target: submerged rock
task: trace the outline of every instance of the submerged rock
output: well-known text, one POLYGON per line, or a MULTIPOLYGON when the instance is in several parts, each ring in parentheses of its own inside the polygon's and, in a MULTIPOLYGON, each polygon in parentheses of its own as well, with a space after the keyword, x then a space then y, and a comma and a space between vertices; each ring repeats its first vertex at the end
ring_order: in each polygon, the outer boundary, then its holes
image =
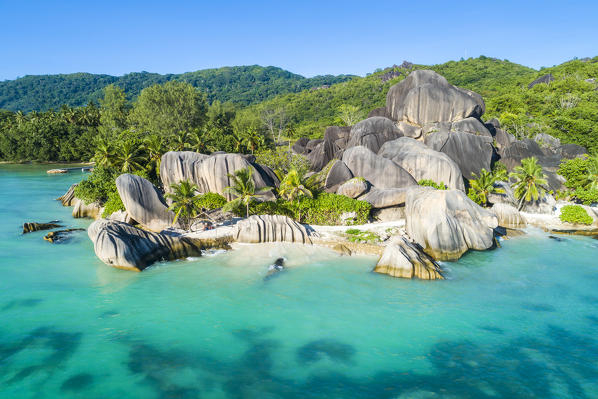
POLYGON ((105 263, 114 267, 128 270, 139 271, 143 270, 155 262, 163 260, 172 260, 194 256, 201 256, 201 251, 208 248, 221 247, 227 248, 231 236, 226 236, 219 239, 201 239, 156 233, 142 230, 122 222, 102 219, 91 224, 88 229, 88 235, 94 245, 95 254, 105 263))
POLYGON ((48 241, 52 243, 62 243, 70 239, 73 232, 78 231, 83 231, 86 229, 80 228, 70 228, 72 229, 67 229, 50 232, 45 236, 44 235, 44 240, 48 241))
POLYGON ((58 221, 52 221, 47 223, 27 222, 23 224, 23 234, 24 234, 37 231, 46 230, 63 227, 62 225, 58 224, 58 221))
POLYGON ((416 278, 428 280, 444 279, 441 268, 430 256, 425 253, 419 245, 412 243, 402 236, 398 236, 393 242, 387 245, 382 255, 373 271, 377 273, 386 274, 394 277, 407 278, 416 278))
POLYGON ((149 181, 139 176, 130 174, 122 174, 116 180, 116 186, 121 199, 128 215, 133 219, 150 230, 157 232, 161 231, 172 226, 175 214, 169 210, 163 197, 156 187, 149 181))
POLYGON ((425 252, 437 260, 455 260, 459 258, 470 249, 479 250, 489 249, 494 246, 494 230, 498 225, 498 221, 495 215, 476 204, 460 190, 438 190, 423 187, 411 190, 407 193, 406 206, 406 232, 416 242, 424 248, 425 252))
POLYGON ((237 223, 233 236, 238 242, 247 243, 282 242, 289 242, 311 244, 312 241, 305 227, 286 216, 280 215, 253 215, 237 223))

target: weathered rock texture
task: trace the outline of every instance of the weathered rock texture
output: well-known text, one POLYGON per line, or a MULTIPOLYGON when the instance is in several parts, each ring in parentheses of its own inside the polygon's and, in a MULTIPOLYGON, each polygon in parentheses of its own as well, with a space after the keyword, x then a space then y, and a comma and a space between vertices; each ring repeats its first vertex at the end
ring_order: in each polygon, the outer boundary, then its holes
POLYGON ((497 217, 499 226, 510 228, 520 228, 526 226, 526 221, 520 213, 514 206, 504 203, 495 203, 491 209, 491 210, 497 217))
POLYGON ((336 160, 331 166, 326 176, 324 183, 324 187, 327 191, 331 192, 335 192, 341 184, 351 179, 353 175, 344 162, 340 160, 336 160))
POLYGON ((368 190, 368 184, 364 179, 360 178, 354 178, 347 181, 338 187, 337 194, 343 195, 353 199, 358 197, 364 193, 368 190))
POLYGON ((143 270, 155 262, 163 260, 173 260, 193 256, 200 256, 202 249, 213 247, 226 247, 230 237, 225 237, 219 240, 205 240, 155 233, 139 229, 123 222, 101 219, 91 224, 88 229, 88 235, 94 245, 95 254, 105 263, 117 268, 139 271, 143 270))
POLYGON ((485 106, 481 96, 473 92, 450 85, 445 78, 430 70, 420 70, 411 72, 407 78, 391 87, 387 93, 386 106, 386 116, 396 121, 403 120, 421 126, 437 122, 451 122, 470 117, 479 118, 485 110, 485 106))
POLYGON ((139 176, 130 174, 122 174, 116 180, 117 189, 127 213, 136 221, 150 230, 159 232, 173 225, 174 213, 169 210, 164 199, 161 194, 153 184, 147 180, 139 176))
POLYGON ((473 174, 479 175, 481 169, 491 170, 491 164, 494 153, 492 138, 460 132, 439 132, 428 135, 425 139, 425 144, 434 150, 444 153, 458 165, 463 176, 468 179, 471 179, 473 174))
POLYGON ((481 250, 491 248, 494 244, 494 238, 493 229, 498 226, 498 220, 494 214, 482 208, 473 202, 461 190, 437 190, 429 188, 420 188, 411 190, 407 193, 406 206, 406 232, 416 242, 422 246, 429 255, 438 260, 455 260, 462 256, 468 249, 481 250))
POLYGON ((399 188, 417 185, 415 179, 404 169, 394 162, 386 158, 377 155, 363 146, 356 146, 345 151, 342 159, 354 176, 362 177, 369 181, 372 185, 378 188, 399 188))
POLYGON ((383 145, 378 154, 395 162, 412 175, 417 182, 424 179, 431 180, 437 183, 444 183, 448 188, 455 189, 464 190, 463 176, 459 167, 449 156, 441 152, 433 150, 421 142, 410 138, 405 137, 387 142, 383 145))
POLYGON ((63 226, 54 222, 44 223, 31 222, 27 222, 23 224, 23 234, 24 234, 32 232, 45 230, 63 227, 63 226))
POLYGON ((165 191, 170 192, 172 184, 178 183, 185 180, 195 182, 199 180, 199 178, 196 174, 194 163, 199 163, 209 157, 208 155, 190 151, 179 151, 181 152, 171 151, 164 154, 161 159, 160 170, 160 175, 165 191))
POLYGON ((373 208, 378 209, 401 205, 405 204, 407 191, 412 188, 393 188, 383 189, 373 188, 368 192, 357 199, 367 202, 371 204, 373 208))
POLYGON ((233 236, 238 242, 249 243, 280 242, 287 242, 311 244, 312 241, 305 227, 289 218, 281 215, 254 215, 237 223, 233 236))
POLYGON ((72 216, 75 218, 87 218, 98 219, 101 215, 103 207, 99 203, 95 202, 87 204, 83 201, 77 198, 75 198, 71 203, 73 206, 72 216))
POLYGON ((60 201, 61 201, 62 205, 65 206, 73 206, 76 198, 75 197, 74 191, 77 184, 72 184, 69 188, 66 193, 56 199, 60 201))
POLYGON ((385 274, 395 277, 406 278, 416 278, 428 280, 444 279, 440 266, 428 255, 424 252, 420 246, 409 241, 405 237, 399 236, 391 243, 387 245, 373 272, 385 274))
POLYGON ((394 140, 403 136, 401 132, 397 127, 393 121, 385 117, 372 117, 359 122, 351 128, 350 137, 346 146, 348 148, 356 146, 363 146, 375 153, 377 153, 382 145, 387 141, 394 140))

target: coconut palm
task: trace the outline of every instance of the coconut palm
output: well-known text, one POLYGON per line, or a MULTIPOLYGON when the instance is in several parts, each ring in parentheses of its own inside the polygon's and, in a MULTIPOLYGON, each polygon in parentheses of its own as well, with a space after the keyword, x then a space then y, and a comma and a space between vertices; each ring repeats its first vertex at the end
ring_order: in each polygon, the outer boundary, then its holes
POLYGON ((249 166, 246 168, 237 170, 232 174, 228 174, 232 184, 224 190, 231 194, 236 198, 226 204, 223 210, 230 211, 236 208, 243 203, 246 207, 246 216, 249 216, 249 206, 251 202, 253 202, 264 193, 272 189, 270 187, 266 187, 256 190, 254 181, 252 176, 254 171, 253 167, 249 166))
POLYGON ((105 167, 109 167, 113 165, 115 158, 114 149, 110 142, 104 137, 100 136, 96 141, 96 150, 92 161, 94 161, 97 166, 105 167))
POLYGON ((212 147, 209 143, 208 139, 206 137, 205 132, 199 129, 195 129, 189 136, 190 143, 189 148, 195 152, 204 153, 208 153, 212 151, 212 147))
MULTIPOLYGON (((278 191, 279 195, 289 201, 299 201, 301 197, 313 198, 313 194, 304 181, 304 177, 297 169, 293 168, 281 179, 278 191)), ((301 213, 299 208, 298 221, 301 221, 301 213)))
POLYGON ((198 187, 189 181, 181 181, 180 183, 171 185, 171 193, 168 193, 164 196, 172 201, 172 205, 168 208, 175 213, 173 225, 178 221, 184 230, 188 230, 192 219, 201 211, 201 207, 200 203, 201 197, 197 196, 198 187))
POLYGON ((147 153, 150 163, 155 171, 157 178, 160 174, 160 170, 161 158, 164 153, 164 142, 163 137, 157 134, 153 134, 146 137, 144 141, 144 147, 147 153))
POLYGON ((175 134, 172 138, 171 146, 172 150, 177 151, 183 151, 189 149, 191 146, 191 137, 187 131, 181 130, 175 134))
POLYGON ((116 156, 116 160, 115 164, 120 171, 127 173, 143 169, 142 163, 146 160, 143 148, 135 139, 127 139, 119 143, 121 144, 117 147, 116 156))
POLYGON ((515 184, 513 185, 515 197, 520 200, 518 210, 522 210, 525 201, 537 200, 545 191, 545 186, 547 183, 546 176, 543 172, 535 157, 522 159, 521 166, 516 167, 510 176, 516 180, 515 184))
POLYGON ((254 151, 264 144, 264 138, 255 128, 250 128, 245 134, 243 138, 243 144, 250 150, 253 155, 254 151))
POLYGON ((472 191, 474 195, 473 196, 478 199, 478 203, 483 206, 486 206, 488 203, 488 195, 497 192, 504 192, 504 190, 495 187, 494 184, 499 180, 492 172, 488 172, 486 169, 482 168, 480 172, 479 177, 474 174, 472 174, 474 178, 469 181, 470 185, 470 191, 472 191))

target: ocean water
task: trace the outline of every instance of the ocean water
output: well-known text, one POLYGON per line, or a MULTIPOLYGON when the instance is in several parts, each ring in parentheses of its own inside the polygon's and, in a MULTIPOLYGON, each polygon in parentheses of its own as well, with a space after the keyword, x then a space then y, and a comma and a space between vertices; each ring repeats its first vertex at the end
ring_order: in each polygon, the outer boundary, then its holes
POLYGON ((375 257, 340 257, 329 251, 306 246, 271 245, 245 246, 233 252, 157 265, 139 274, 113 269, 98 261, 85 232, 76 233, 67 244, 50 244, 42 239, 44 232, 21 235, 22 222, 59 219, 68 227, 86 227, 90 221, 71 219, 70 210, 54 200, 83 174, 47 176, 44 171, 50 167, 0 165, 0 398, 597 398, 598 390, 598 240, 585 237, 564 237, 557 241, 541 231, 530 230, 526 236, 503 241, 500 250, 470 253, 458 262, 445 264, 450 279, 443 281, 402 280, 372 273, 375 257), (267 267, 277 256, 286 256, 288 269, 266 280, 267 267))

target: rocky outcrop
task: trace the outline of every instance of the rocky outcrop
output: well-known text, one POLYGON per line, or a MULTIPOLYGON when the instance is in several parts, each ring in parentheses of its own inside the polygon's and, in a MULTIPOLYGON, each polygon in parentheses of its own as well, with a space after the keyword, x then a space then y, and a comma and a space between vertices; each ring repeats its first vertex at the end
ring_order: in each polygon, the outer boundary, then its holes
POLYGON ((246 243, 285 242, 311 244, 312 241, 305 227, 286 216, 280 215, 254 215, 237 223, 233 235, 234 239, 239 242, 246 243))
POLYGON ((295 153, 300 154, 305 154, 307 151, 306 146, 309 142, 309 138, 305 137, 303 137, 299 139, 293 144, 292 149, 295 153))
POLYGON ((76 200, 74 191, 77 185, 78 184, 74 184, 69 187, 69 188, 66 193, 56 199, 61 202, 63 206, 73 206, 74 204, 75 198, 76 200))
POLYGON ((434 150, 444 153, 458 165, 463 176, 468 179, 472 179, 472 174, 479 175, 481 169, 491 170, 491 163, 494 155, 493 140, 489 137, 460 132, 438 132, 426 136, 425 140, 425 144, 434 150))
POLYGON ((330 168, 326 176, 324 184, 326 191, 332 192, 336 192, 339 186, 345 182, 353 178, 353 175, 345 163, 338 159, 330 168))
POLYGON ((159 232, 173 225, 174 213, 169 210, 164 199, 161 194, 153 184, 147 180, 139 176, 130 174, 122 174, 116 180, 116 184, 118 192, 128 214, 139 223, 152 231, 159 232))
POLYGON ((392 242, 388 244, 373 271, 379 273, 401 278, 415 278, 429 280, 444 279, 441 268, 430 256, 425 253, 419 245, 412 243, 402 236, 398 236, 392 242))
POLYGON ((409 137, 415 139, 419 139, 422 135, 422 129, 421 127, 410 124, 403 121, 401 121, 397 123, 397 127, 401 132, 404 137, 409 137))
POLYGON ((203 249, 214 247, 226 247, 231 237, 224 237, 218 240, 209 240, 195 239, 186 237, 155 233, 139 229, 123 222, 102 219, 91 224, 88 229, 88 235, 93 243, 95 252, 99 259, 105 263, 114 267, 128 270, 141 271, 155 262, 165 260, 172 260, 194 256, 200 256, 203 249))
POLYGON ((166 192, 171 192, 171 184, 176 184, 182 181, 188 180, 194 182, 199 181, 199 176, 196 175, 195 163, 200 163, 209 157, 208 155, 190 151, 171 151, 164 154, 161 159, 160 170, 160 177, 164 188, 166 192))
POLYGON ((479 118, 485 110, 485 106, 481 96, 473 92, 450 85, 444 77, 430 70, 420 70, 410 73, 408 77, 390 88, 387 94, 386 105, 386 116, 396 121, 406 121, 421 126, 437 122, 452 122, 470 117, 479 118))
POLYGON ((514 135, 511 134, 502 129, 496 129, 495 134, 495 138, 497 147, 499 151, 507 147, 511 144, 517 140, 514 135))
POLYGON ((361 178, 354 178, 347 181, 338 187, 337 194, 346 196, 353 199, 358 197, 367 191, 369 187, 365 179, 361 178))
POLYGON ((87 204, 83 201, 77 198, 76 198, 71 202, 73 206, 72 216, 75 218, 88 218, 97 219, 101 216, 102 208, 101 204, 94 202, 87 204))
POLYGON ((538 78, 528 84, 528 89, 530 89, 539 84, 547 84, 555 80, 552 74, 549 73, 538 78))
POLYGON ((410 188, 391 188, 385 189, 373 188, 364 195, 358 198, 359 200, 367 202, 374 208, 377 209, 403 205, 405 204, 407 192, 410 188))
POLYGON ((413 240, 424 248, 425 252, 438 260, 456 260, 470 249, 483 250, 493 247, 494 243, 494 236, 493 229, 498 226, 498 220, 494 214, 482 208, 469 199, 464 192, 457 190, 437 190, 429 188, 419 188, 408 191, 406 201, 406 232, 413 240))
POLYGON ((498 225, 502 227, 511 228, 522 228, 526 226, 526 221, 516 208, 512 205, 504 203, 495 203, 491 209, 491 210, 496 216, 498 220, 498 225))
POLYGON ((350 126, 338 127, 340 126, 331 126, 326 129, 324 139, 307 154, 307 157, 313 171, 318 171, 325 167, 332 159, 340 158, 347 145, 350 136, 351 128, 350 126))
POLYGON ((456 131, 463 132, 471 134, 484 136, 492 138, 493 137, 491 133, 483 123, 477 118, 470 117, 464 119, 453 122, 451 125, 450 131, 456 131))
POLYGON ((106 218, 111 220, 118 221, 130 224, 137 224, 137 223, 126 211, 120 210, 115 212, 114 212, 106 218))
POLYGON ((73 233, 77 231, 83 231, 86 229, 80 228, 69 228, 71 229, 58 230, 47 233, 44 237, 44 240, 53 243, 64 243, 72 238, 73 233))
POLYGON ((46 230, 63 227, 62 225, 56 223, 59 221, 51 221, 53 222, 43 223, 31 222, 27 222, 23 224, 23 234, 39 231, 46 230))
POLYGON ((433 150, 421 142, 407 137, 404 137, 399 139, 387 142, 383 145, 378 154, 395 162, 413 176, 416 181, 425 180, 431 180, 437 183, 443 183, 449 188, 454 189, 465 190, 463 179, 459 166, 447 155, 441 152, 433 150))
POLYGON ((359 146, 350 148, 344 152, 342 159, 354 176, 362 177, 369 181, 372 185, 378 188, 399 188, 417 185, 416 181, 409 173, 394 162, 386 158, 377 155, 363 146, 359 146))
POLYGON ((367 117, 369 118, 374 117, 378 117, 378 116, 382 117, 386 117, 386 107, 381 107, 373 109, 369 112, 367 117))
POLYGON ((363 146, 375 153, 377 153, 382 145, 387 141, 394 140, 403 136, 401 132, 394 123, 394 122, 385 117, 376 116, 378 117, 372 117, 359 122, 352 127, 350 133, 350 137, 346 145, 346 149, 357 146, 363 146))

